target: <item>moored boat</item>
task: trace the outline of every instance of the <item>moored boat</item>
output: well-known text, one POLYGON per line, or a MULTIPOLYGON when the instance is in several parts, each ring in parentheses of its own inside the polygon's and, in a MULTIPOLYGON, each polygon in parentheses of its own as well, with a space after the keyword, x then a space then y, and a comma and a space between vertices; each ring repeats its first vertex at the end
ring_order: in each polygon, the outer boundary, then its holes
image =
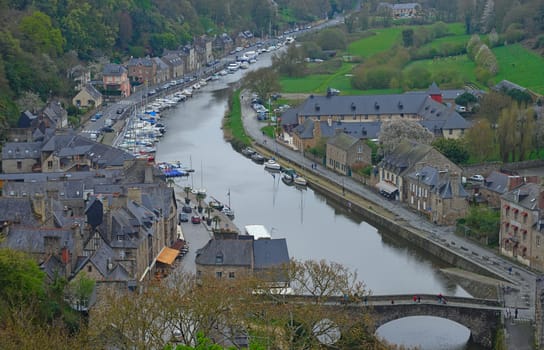
POLYGON ((251 155, 251 159, 255 162, 259 164, 263 164, 265 160, 265 159, 262 155, 258 153, 253 153, 255 154, 251 155))
POLYGON ((304 187, 307 186, 307 181, 304 177, 298 176, 296 178, 295 176, 294 182, 296 186, 304 187))
POLYGON ((270 159, 264 163, 265 168, 271 170, 280 170, 281 168, 281 167, 274 159, 270 159))

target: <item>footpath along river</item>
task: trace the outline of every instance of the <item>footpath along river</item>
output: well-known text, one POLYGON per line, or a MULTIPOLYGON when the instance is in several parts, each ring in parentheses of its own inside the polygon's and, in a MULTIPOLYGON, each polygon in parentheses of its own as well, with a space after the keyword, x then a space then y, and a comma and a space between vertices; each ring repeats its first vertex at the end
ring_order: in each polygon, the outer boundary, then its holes
MULTIPOLYGON (((330 202, 323 196, 309 189, 301 191, 283 184, 278 175, 272 176, 264 168, 238 153, 223 138, 221 123, 228 104, 228 84, 239 80, 244 72, 240 71, 211 83, 186 102, 163 114, 163 122, 167 125, 168 131, 157 147, 157 161, 180 161, 196 170, 192 177, 176 180, 179 187, 190 186, 207 189, 207 193, 221 201, 228 202, 227 194, 230 190, 231 205, 237 215, 234 222, 241 229, 248 224, 261 224, 266 226, 274 238, 286 238, 290 256, 299 259, 324 259, 337 262, 357 271, 359 277, 374 294, 388 294, 425 293, 464 296, 470 295, 440 271, 445 265, 404 241, 397 239, 394 234, 369 225, 360 217, 330 202)), ((446 350, 479 349, 466 343, 470 332, 462 326, 447 320, 430 317, 413 317, 390 322, 379 329, 378 334, 390 342, 409 346, 420 345, 422 349, 442 349, 446 350)), ((257 65, 264 66, 270 63, 269 57, 261 57, 257 65)))

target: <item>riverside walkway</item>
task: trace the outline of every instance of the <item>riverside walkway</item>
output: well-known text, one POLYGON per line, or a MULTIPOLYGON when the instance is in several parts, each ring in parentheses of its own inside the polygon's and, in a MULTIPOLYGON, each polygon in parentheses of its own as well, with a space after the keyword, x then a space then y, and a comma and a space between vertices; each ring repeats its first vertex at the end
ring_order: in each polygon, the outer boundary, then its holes
MULTIPOLYGON (((249 98, 242 98, 242 120, 246 132, 254 141, 256 146, 267 150, 278 157, 303 168, 304 175, 310 183, 317 181, 321 184, 327 182, 331 189, 339 195, 344 194, 347 203, 351 202, 373 210, 403 226, 408 226, 436 244, 448 249, 454 250, 456 254, 482 267, 505 280, 504 285, 498 286, 505 310, 511 310, 518 309, 518 317, 515 322, 522 322, 525 327, 535 321, 535 305, 537 274, 497 254, 493 251, 454 234, 455 227, 446 227, 433 224, 396 201, 389 200, 380 195, 373 189, 363 185, 350 177, 339 175, 319 164, 317 168, 308 166, 310 161, 302 157, 301 153, 273 139, 264 136, 261 130, 263 124, 257 120, 256 114, 251 108, 249 98)), ((520 332, 513 323, 507 325, 507 332, 511 330, 513 339, 507 339, 509 349, 532 349, 532 341, 525 332, 520 332)))

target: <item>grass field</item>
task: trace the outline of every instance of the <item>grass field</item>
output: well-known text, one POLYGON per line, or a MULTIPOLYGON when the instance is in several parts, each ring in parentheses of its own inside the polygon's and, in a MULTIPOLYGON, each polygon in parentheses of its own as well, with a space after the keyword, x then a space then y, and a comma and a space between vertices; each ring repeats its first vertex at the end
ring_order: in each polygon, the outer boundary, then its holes
POLYGON ((540 94, 544 94, 544 59, 537 54, 526 49, 519 44, 514 44, 493 49, 499 63, 499 73, 495 78, 496 82, 506 79, 540 94))
POLYGON ((390 28, 371 30, 377 35, 370 36, 360 40, 350 43, 347 50, 348 54, 366 58, 381 52, 386 51, 392 47, 393 45, 401 40, 402 30, 406 27, 394 27, 390 28))
POLYGON ((405 66, 404 70, 406 70, 416 66, 422 66, 428 70, 431 74, 441 71, 452 70, 456 72, 461 75, 463 81, 475 81, 474 73, 475 65, 473 61, 469 60, 466 55, 459 55, 459 56, 437 59, 420 60, 412 62, 406 66, 405 66))

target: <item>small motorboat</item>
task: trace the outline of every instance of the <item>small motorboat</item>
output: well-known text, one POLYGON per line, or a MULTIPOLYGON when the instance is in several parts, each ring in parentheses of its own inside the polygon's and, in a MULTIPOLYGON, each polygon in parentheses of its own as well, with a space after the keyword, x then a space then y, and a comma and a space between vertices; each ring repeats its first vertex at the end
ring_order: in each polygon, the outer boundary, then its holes
POLYGON ((258 153, 253 153, 255 154, 251 155, 251 159, 255 162, 259 164, 263 164, 265 160, 265 159, 262 155, 258 153))
POLYGON ((273 159, 270 159, 264 163, 264 167, 267 169, 272 170, 281 170, 281 166, 273 159))
POLYGON ((294 185, 294 178, 291 174, 285 173, 282 176, 282 180, 286 185, 290 186, 294 185))
POLYGON ((247 147, 245 148, 241 151, 243 155, 248 156, 246 157, 251 157, 252 155, 256 153, 256 151, 250 147, 247 147))
POLYGON ((307 186, 307 181, 304 177, 298 176, 294 178, 294 184, 297 186, 303 187, 307 186))

